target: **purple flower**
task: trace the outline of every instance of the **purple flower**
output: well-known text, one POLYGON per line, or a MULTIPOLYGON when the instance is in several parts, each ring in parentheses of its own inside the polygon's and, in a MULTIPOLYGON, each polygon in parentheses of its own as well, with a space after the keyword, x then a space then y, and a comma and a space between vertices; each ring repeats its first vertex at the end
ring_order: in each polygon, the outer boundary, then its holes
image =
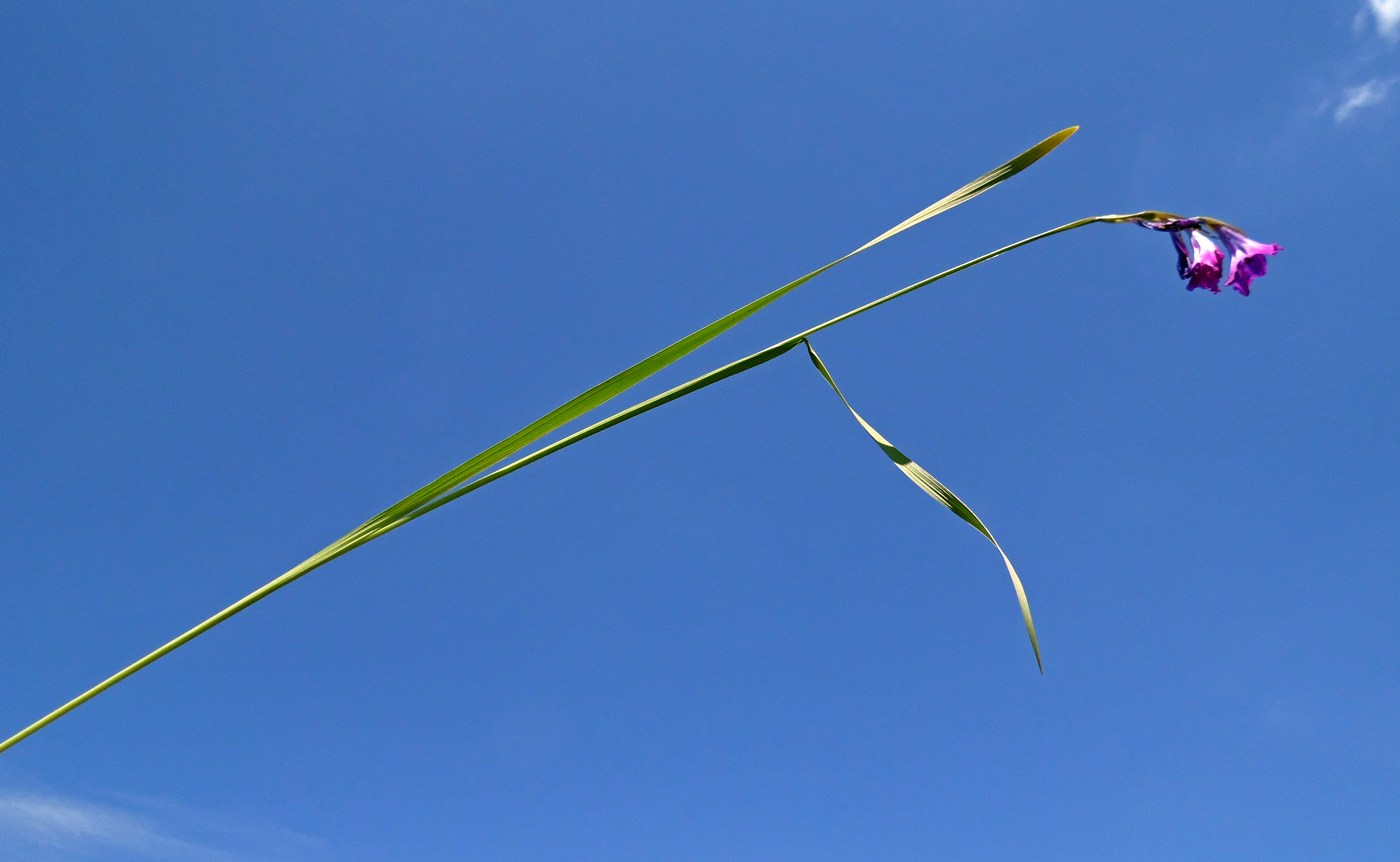
POLYGON ((1187 282, 1187 290, 1202 288, 1214 293, 1220 292, 1220 282, 1228 259, 1228 276, 1226 283, 1242 295, 1249 296, 1251 282, 1267 273, 1267 257, 1281 251, 1281 246, 1256 242, 1232 226, 1212 219, 1168 217, 1153 219, 1139 217, 1131 219, 1146 228, 1170 233, 1178 255, 1178 274, 1187 282))
POLYGON ((1224 254, 1204 232, 1192 230, 1185 232, 1189 238, 1189 250, 1180 230, 1172 233, 1172 239, 1178 253, 1178 272, 1180 277, 1187 282, 1187 290, 1202 288, 1219 294, 1224 254))
POLYGON ((1250 294, 1250 286, 1254 279, 1264 276, 1267 270, 1267 257, 1281 251, 1282 247, 1276 244, 1265 244, 1252 240, 1236 229, 1227 225, 1221 225, 1218 229, 1218 233, 1230 258, 1229 274, 1227 284, 1246 297, 1250 294))

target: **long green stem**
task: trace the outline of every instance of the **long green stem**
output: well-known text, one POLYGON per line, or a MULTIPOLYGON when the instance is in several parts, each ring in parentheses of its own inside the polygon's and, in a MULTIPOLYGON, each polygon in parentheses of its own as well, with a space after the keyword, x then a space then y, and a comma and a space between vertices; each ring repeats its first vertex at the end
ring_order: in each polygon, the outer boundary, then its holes
POLYGON ((1095 223, 1126 219, 1131 217, 1111 215, 1080 219, 1021 240, 963 263, 893 292, 787 338, 768 347, 686 382, 566 436, 532 453, 471 481, 448 493, 415 509, 387 527, 393 529, 560 450, 698 390, 763 364, 784 354, 810 336, 921 288, 1019 248, 1052 236, 1095 223))
POLYGON ((966 184, 848 253, 726 315, 589 389, 449 471, 373 517, 327 549, 331 550, 362 535, 372 533, 422 504, 448 491, 539 439, 599 406, 718 336, 809 281, 869 249, 906 230, 969 201, 1029 167, 1076 133, 1078 126, 1072 126, 1046 138, 1009 160, 966 184))
POLYGON ((409 510, 394 517, 379 516, 332 545, 67 702, 0 743, 0 753, 142 669, 308 573, 362 545, 425 514, 558 451, 637 416, 783 355, 808 337, 928 285, 1032 243, 1094 223, 1130 220, 1138 216, 1106 215, 1077 220, 1002 247, 900 289, 694 379, 575 432, 528 455, 436 497, 422 501, 409 510))

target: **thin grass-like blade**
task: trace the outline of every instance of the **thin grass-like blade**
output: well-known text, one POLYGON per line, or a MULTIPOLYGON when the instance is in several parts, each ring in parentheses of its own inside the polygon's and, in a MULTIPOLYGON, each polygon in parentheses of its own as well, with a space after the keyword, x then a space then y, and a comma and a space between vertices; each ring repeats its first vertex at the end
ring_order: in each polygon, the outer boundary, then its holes
POLYGON ((870 247, 909 228, 965 202, 1020 172, 1048 153, 1075 133, 1079 127, 1073 126, 1052 135, 1013 159, 977 178, 877 237, 857 251, 870 247))
POLYGON ((359 529, 370 529, 395 520, 553 431, 580 417, 722 334, 807 282, 868 249, 918 224, 968 201, 1029 167, 1075 133, 1078 125, 1056 133, 841 257, 752 301, 594 386, 439 477, 382 512, 359 529))
POLYGON ((532 443, 580 417, 710 341, 812 279, 886 239, 969 200, 1029 167, 1077 131, 1077 125, 1056 133, 847 254, 747 304, 603 381, 423 486, 283 574, 68 701, 0 743, 1 753, 84 703, 313 570, 473 490, 585 438, 704 387, 767 362, 793 348, 804 335, 831 326, 928 283, 1027 243, 1080 225, 1069 225, 1005 248, 898 292, 672 389, 574 433, 472 482, 467 481, 532 443))
POLYGON ((894 464, 916 485, 982 534, 996 549, 1002 558, 1013 585, 1037 664, 1043 674, 1043 666, 1039 645, 1027 597, 1022 582, 1007 555, 982 521, 949 489, 931 474, 904 454, 886 439, 853 408, 810 343, 803 339, 811 361, 854 418, 894 464))
MULTIPOLYGON (((814 334, 833 327, 943 279, 1022 247, 1065 232, 1117 217, 1101 216, 1077 220, 1020 240, 962 263, 857 307, 740 359, 736 360, 571 433, 529 454, 467 482, 375 529, 380 532, 368 534, 370 538, 408 522, 543 458, 689 394, 764 364, 784 354, 814 334)), ((369 540, 363 537, 355 539, 360 543, 369 540)))

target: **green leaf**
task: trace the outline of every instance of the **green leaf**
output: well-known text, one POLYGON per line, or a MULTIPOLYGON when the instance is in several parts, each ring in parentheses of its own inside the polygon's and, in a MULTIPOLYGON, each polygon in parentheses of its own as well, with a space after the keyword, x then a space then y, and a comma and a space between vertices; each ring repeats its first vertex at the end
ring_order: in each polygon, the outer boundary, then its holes
POLYGON ((1022 582, 1009 558, 983 522, 949 489, 931 474, 890 443, 853 408, 810 343, 803 339, 811 361, 854 418, 891 461, 916 485, 982 534, 996 549, 1001 556, 1014 588, 1024 622, 1039 669, 1043 672, 1041 653, 1027 597, 1022 582))
POLYGON ((1079 126, 1071 126, 1045 139, 1016 157, 972 181, 872 240, 856 251, 861 251, 924 221, 962 204, 1025 169, 1051 151, 1078 131, 1079 126))
POLYGON ((511 435, 489 447, 406 497, 368 521, 357 530, 370 530, 399 518, 546 435, 592 410, 722 334, 807 282, 868 249, 918 224, 968 201, 1029 167, 1075 133, 1079 126, 1073 126, 1048 137, 1012 159, 972 181, 854 250, 746 304, 583 392, 511 435))
POLYGON ((864 304, 740 359, 731 362, 571 433, 527 455, 478 477, 424 504, 377 528, 380 532, 356 539, 360 543, 399 526, 565 448, 694 392, 769 362, 807 340, 809 336, 842 323, 945 278, 1024 246, 1062 233, 1116 217, 1100 216, 1077 220, 1017 241, 962 263, 864 304))
POLYGON ((558 450, 678 398, 766 362, 790 350, 803 337, 971 265, 1029 242, 1075 226, 1067 226, 1006 248, 861 307, 795 337, 727 365, 587 427, 470 483, 471 479, 535 441, 577 419, 722 334, 810 280, 858 254, 903 231, 975 197, 1029 167, 1077 131, 1077 126, 1058 132, 845 255, 754 300, 594 386, 418 489, 285 573, 90 688, 0 743, 1 753, 101 693, 306 574, 372 540, 482 486, 558 450))

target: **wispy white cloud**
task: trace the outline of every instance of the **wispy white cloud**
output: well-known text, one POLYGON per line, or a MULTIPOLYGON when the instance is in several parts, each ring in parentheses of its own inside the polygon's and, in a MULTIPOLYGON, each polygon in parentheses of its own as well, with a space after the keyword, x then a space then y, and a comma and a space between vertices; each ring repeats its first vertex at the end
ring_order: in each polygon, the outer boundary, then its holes
POLYGON ((104 847, 137 851, 183 851, 188 849, 156 832, 138 818, 99 806, 59 798, 34 795, 17 795, 0 798, 0 834, 7 844, 18 846, 28 844, 38 849, 73 854, 104 847))
POLYGON ((1376 78, 1357 86, 1344 89, 1333 111, 1333 117, 1336 123, 1344 123, 1353 117, 1358 111, 1381 103, 1387 98, 1391 89, 1396 82, 1396 78, 1383 79, 1376 78))
POLYGON ((30 793, 0 792, 0 857, 48 862, 94 859, 129 858, 199 862, 263 862, 319 855, 317 841, 279 829, 223 822, 209 816, 153 804, 123 807, 58 796, 30 793), (157 807, 165 809, 161 814, 151 813, 157 807))
POLYGON ((1356 14, 1355 25, 1358 32, 1365 30, 1368 25, 1373 22, 1378 33, 1382 36, 1393 41, 1400 40, 1400 0, 1367 0, 1366 5, 1356 14))

